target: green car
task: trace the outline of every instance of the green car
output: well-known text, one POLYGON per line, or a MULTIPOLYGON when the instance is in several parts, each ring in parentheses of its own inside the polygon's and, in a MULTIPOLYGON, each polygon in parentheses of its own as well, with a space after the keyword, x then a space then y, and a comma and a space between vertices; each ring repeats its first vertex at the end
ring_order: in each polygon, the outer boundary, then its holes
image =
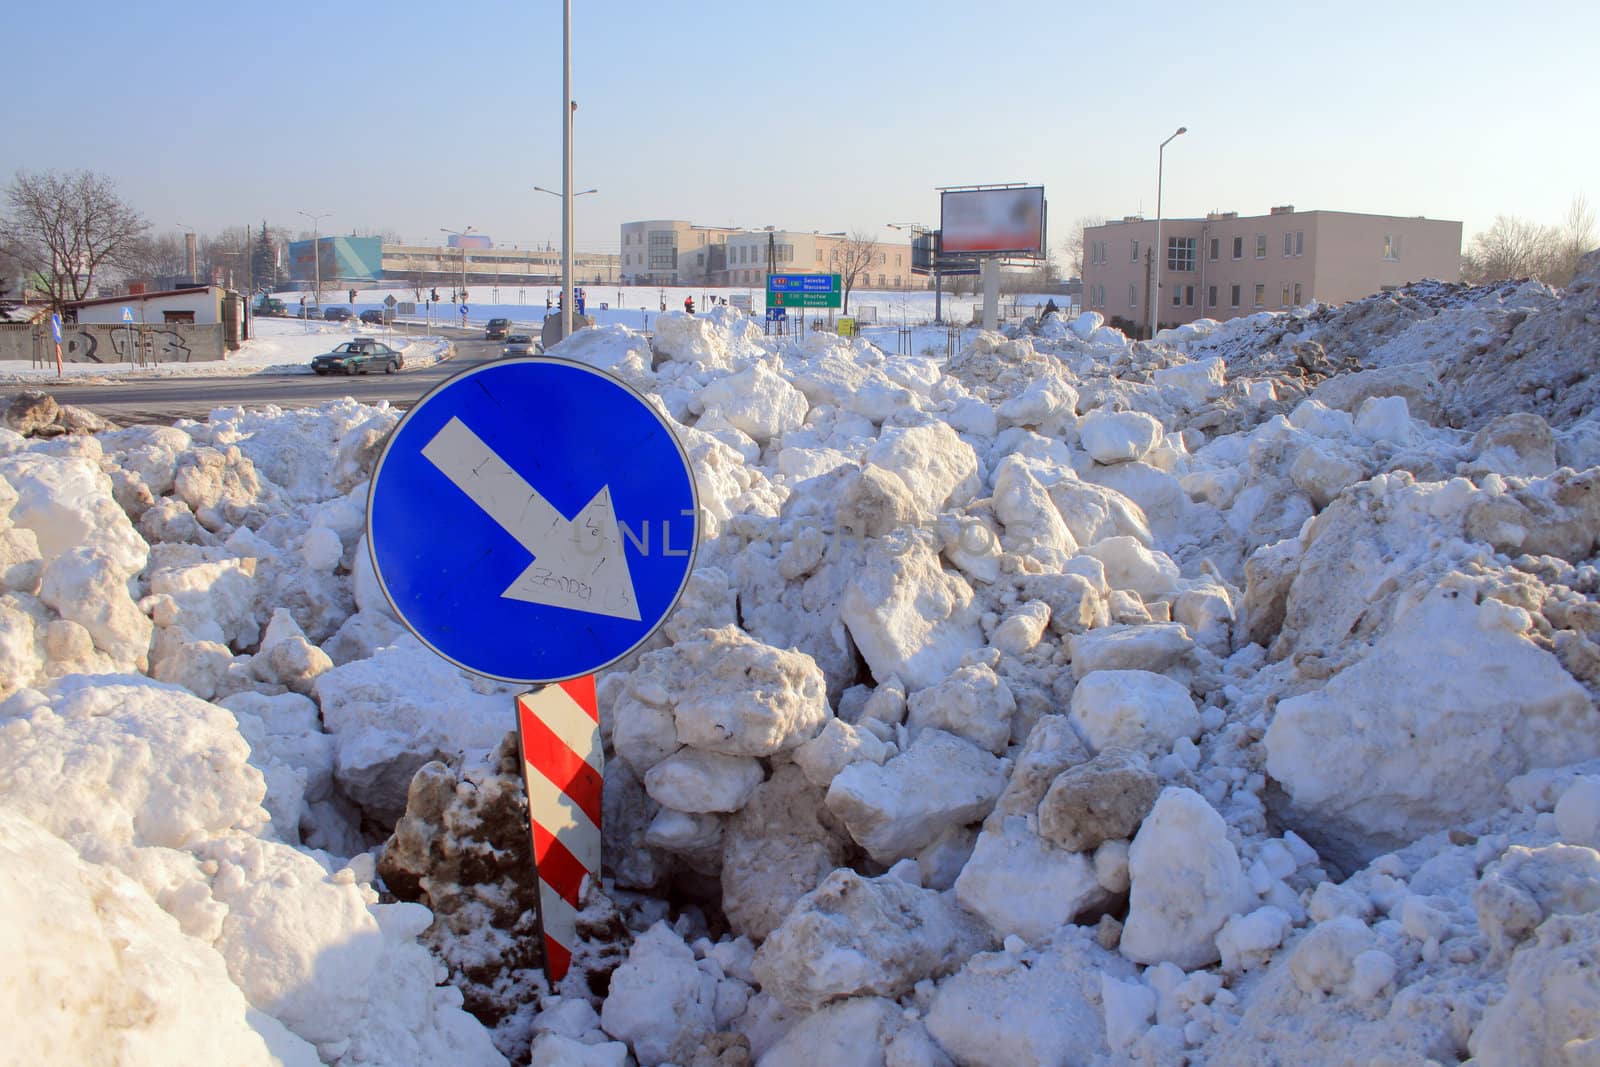
POLYGON ((337 345, 333 351, 315 357, 311 363, 312 370, 319 375, 338 373, 352 375, 378 369, 386 373, 394 373, 403 367, 404 361, 401 353, 380 342, 364 337, 337 345))

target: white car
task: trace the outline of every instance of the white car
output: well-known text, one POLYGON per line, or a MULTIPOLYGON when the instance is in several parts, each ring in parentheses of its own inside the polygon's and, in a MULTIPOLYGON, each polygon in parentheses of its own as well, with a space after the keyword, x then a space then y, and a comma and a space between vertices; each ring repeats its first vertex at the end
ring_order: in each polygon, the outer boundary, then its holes
POLYGON ((511 334, 506 337, 500 358, 510 358, 531 356, 538 354, 541 348, 530 335, 522 334, 511 334))

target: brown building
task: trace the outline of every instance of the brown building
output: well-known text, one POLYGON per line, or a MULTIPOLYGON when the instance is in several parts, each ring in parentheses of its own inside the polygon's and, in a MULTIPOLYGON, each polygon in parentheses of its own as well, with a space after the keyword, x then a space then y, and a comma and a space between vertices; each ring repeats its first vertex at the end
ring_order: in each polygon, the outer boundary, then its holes
POLYGON ((1284 310, 1310 302, 1341 303, 1426 278, 1459 281, 1462 223, 1454 221, 1318 210, 1299 212, 1286 205, 1261 216, 1240 217, 1235 213, 1214 213, 1202 218, 1162 219, 1161 238, 1166 254, 1157 279, 1151 246, 1155 239, 1156 221, 1134 216, 1084 230, 1083 307, 1144 331, 1150 319, 1150 300, 1157 299, 1158 329, 1204 318, 1226 319, 1268 310, 1284 310))

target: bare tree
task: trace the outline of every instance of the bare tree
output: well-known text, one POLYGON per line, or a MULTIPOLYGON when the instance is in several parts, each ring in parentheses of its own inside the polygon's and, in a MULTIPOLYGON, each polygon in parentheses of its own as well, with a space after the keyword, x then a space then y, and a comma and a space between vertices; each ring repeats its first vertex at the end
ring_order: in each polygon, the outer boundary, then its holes
POLYGON ((184 237, 180 234, 166 233, 154 235, 142 235, 118 256, 117 266, 128 276, 139 279, 150 280, 187 275, 187 251, 184 237))
POLYGON ((1462 279, 1475 284, 1508 279, 1534 278, 1553 286, 1562 287, 1570 283, 1584 254, 1596 246, 1595 213, 1581 194, 1574 198, 1562 226, 1544 226, 1516 217, 1500 215, 1488 230, 1475 235, 1462 259, 1462 279))
POLYGON ((1550 284, 1566 286, 1578 272, 1580 258, 1600 244, 1596 236, 1595 212, 1581 192, 1571 202, 1567 216, 1559 230, 1553 273, 1559 280, 1546 279, 1550 284))
POLYGON ((8 214, 0 228, 0 238, 9 253, 43 281, 53 304, 82 299, 91 292, 96 273, 118 265, 120 258, 131 252, 149 225, 136 210, 121 199, 109 178, 91 171, 32 174, 19 170, 7 191, 8 214))
POLYGON ((1106 222, 1103 216, 1095 215, 1085 215, 1077 218, 1062 245, 1062 249, 1071 277, 1081 278, 1083 274, 1084 229, 1102 225, 1106 222))
POLYGON ((850 295, 859 282, 864 285, 869 279, 869 270, 876 260, 878 253, 878 243, 875 237, 860 230, 854 230, 843 243, 835 248, 832 254, 832 268, 840 275, 843 294, 842 315, 848 315, 850 295))

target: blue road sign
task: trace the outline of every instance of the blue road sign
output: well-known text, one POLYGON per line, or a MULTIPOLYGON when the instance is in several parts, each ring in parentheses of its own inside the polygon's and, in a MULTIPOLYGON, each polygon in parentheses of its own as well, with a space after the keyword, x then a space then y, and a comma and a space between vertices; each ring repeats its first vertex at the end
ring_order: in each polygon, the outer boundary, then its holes
POLYGON ((121 322, 131 323, 135 321, 132 307, 124 306, 121 310, 121 322))
POLYGON ((469 310, 468 305, 464 304, 460 304, 460 314, 464 319, 467 315, 469 310))
POLYGON ((790 292, 827 293, 840 291, 840 276, 836 274, 772 274, 768 276, 767 292, 790 292))
POLYGON ((468 369, 432 389, 400 420, 380 456, 368 497, 369 550, 381 587, 400 618, 427 645, 455 664, 489 677, 531 685, 559 681, 595 672, 629 654, 655 630, 677 602, 692 569, 699 533, 697 492, 687 454, 661 414, 632 389, 606 373, 566 360, 539 357, 499 361, 468 369))
POLYGON ((770 306, 766 308, 766 321, 771 322, 785 322, 787 318, 787 308, 780 306, 770 306))
POLYGON ((50 325, 53 341, 59 344, 63 340, 62 327, 62 323, 59 314, 52 314, 50 318, 50 325))

